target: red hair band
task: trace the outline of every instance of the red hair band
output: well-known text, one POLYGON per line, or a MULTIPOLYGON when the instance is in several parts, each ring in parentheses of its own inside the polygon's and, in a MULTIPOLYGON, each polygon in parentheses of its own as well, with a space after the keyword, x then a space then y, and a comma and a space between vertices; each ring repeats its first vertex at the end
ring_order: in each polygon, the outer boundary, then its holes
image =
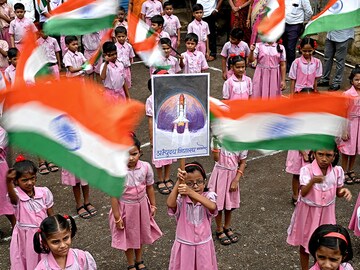
POLYGON ((336 232, 331 232, 327 234, 323 237, 332 237, 336 238, 341 239, 344 241, 345 241, 346 245, 348 245, 348 242, 345 236, 340 233, 336 232))
POLYGON ((159 75, 164 74, 168 74, 168 71, 166 70, 161 70, 156 74, 159 75))
POLYGON ((69 219, 69 216, 67 215, 62 216, 66 219, 69 219))
POLYGON ((198 164, 190 163, 188 164, 187 165, 186 163, 185 168, 190 166, 194 166, 200 169, 203 174, 206 175, 204 169, 200 166, 198 164))
POLYGON ((26 160, 25 159, 25 157, 21 154, 20 154, 16 157, 15 162, 18 162, 26 160))
POLYGON ((36 231, 39 233, 41 233, 42 232, 40 228, 36 231))

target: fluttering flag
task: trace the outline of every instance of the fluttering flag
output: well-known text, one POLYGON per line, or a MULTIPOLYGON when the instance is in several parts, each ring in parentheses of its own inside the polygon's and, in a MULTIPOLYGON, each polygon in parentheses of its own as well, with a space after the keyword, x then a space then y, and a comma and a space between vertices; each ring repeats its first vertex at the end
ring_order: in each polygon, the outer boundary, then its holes
POLYGON ((144 105, 137 101, 133 100, 119 104, 109 104, 101 94, 102 87, 92 82, 73 78, 49 82, 39 81, 34 85, 26 86, 26 92, 21 85, 6 92, 3 117, 0 125, 8 131, 10 143, 25 151, 37 155, 49 160, 66 169, 85 180, 91 185, 105 192, 111 196, 120 197, 124 184, 124 178, 127 173, 128 151, 133 144, 130 134, 138 123, 144 112, 144 105))
POLYGON ((44 32, 50 35, 80 35, 94 32, 111 27, 117 11, 118 1, 112 0, 69 0, 50 12, 51 15, 44 25, 44 32))
POLYGON ((313 34, 335 30, 340 30, 360 26, 360 0, 329 0, 329 1, 322 11, 316 15, 312 17, 308 24, 306 25, 305 30, 302 37, 313 34))
POLYGON ((255 149, 276 150, 300 150, 326 148, 334 148, 334 138, 341 135, 342 129, 346 122, 347 112, 347 99, 342 96, 338 96, 322 94, 314 95, 299 96, 292 98, 284 98, 265 100, 256 99, 248 100, 236 100, 226 101, 222 104, 210 98, 210 109, 212 116, 212 130, 214 135, 218 138, 222 145, 230 151, 251 150, 255 149))
POLYGON ((285 0, 269 0, 269 1, 266 7, 266 15, 259 24, 258 29, 258 33, 261 40, 267 42, 275 42, 281 37, 284 32, 285 28, 285 0))

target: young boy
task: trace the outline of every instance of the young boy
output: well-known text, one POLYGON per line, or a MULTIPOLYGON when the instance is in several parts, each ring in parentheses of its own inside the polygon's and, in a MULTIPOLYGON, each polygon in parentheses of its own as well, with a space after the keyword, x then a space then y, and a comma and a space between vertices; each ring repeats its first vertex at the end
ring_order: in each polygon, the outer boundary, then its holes
POLYGON ((13 9, 12 6, 7 3, 7 0, 0 0, 0 22, 1 34, 1 38, 6 41, 8 45, 11 44, 11 40, 10 36, 9 31, 10 22, 15 18, 15 14, 13 9))
POLYGON ((9 31, 11 43, 11 47, 15 47, 19 49, 21 52, 22 41, 27 31, 30 31, 37 32, 37 29, 31 19, 23 17, 25 16, 25 7, 24 5, 20 3, 15 3, 14 7, 16 18, 10 22, 9 31))
POLYGON ((114 29, 115 31, 116 27, 121 26, 125 27, 126 29, 128 28, 128 24, 125 20, 125 18, 126 12, 124 7, 120 6, 118 10, 118 14, 116 19, 114 21, 114 29))
POLYGON ((63 58, 63 62, 67 70, 66 75, 66 77, 69 77, 84 76, 84 71, 82 66, 86 61, 85 57, 84 56, 81 52, 78 52, 78 40, 76 36, 66 36, 65 39, 65 43, 68 49, 63 58))
POLYGON ((195 49, 198 43, 198 39, 197 35, 193 33, 190 33, 186 35, 185 39, 185 43, 187 50, 187 51, 181 54, 180 61, 180 66, 183 70, 183 73, 200 73, 205 71, 209 68, 204 55, 201 51, 196 51, 195 49))
MULTIPOLYGON (((166 32, 169 34, 171 41, 171 45, 176 51, 180 44, 180 31, 181 25, 179 20, 177 16, 173 14, 173 7, 172 2, 168 1, 166 2, 165 2, 163 8, 164 6, 165 15, 163 16, 164 20, 164 32, 166 32)), ((173 51, 171 51, 171 55, 175 56, 177 54, 173 51)))
POLYGON ((193 33, 197 35, 198 37, 198 43, 196 49, 201 52, 206 56, 206 59, 209 59, 210 54, 209 45, 208 35, 210 34, 208 23, 202 20, 203 14, 204 14, 203 7, 201 4, 195 4, 193 7, 193 15, 195 19, 188 25, 188 33, 193 33))
POLYGON ((145 21, 150 27, 151 25, 151 18, 156 15, 161 15, 163 11, 161 1, 155 0, 147 0, 142 4, 141 13, 141 19, 145 21))
POLYGON ((101 65, 100 72, 100 77, 103 81, 105 89, 105 95, 107 99, 111 102, 116 102, 120 100, 126 100, 130 98, 127 85, 125 82, 124 66, 117 58, 117 46, 112 42, 108 41, 103 44, 103 50, 105 62, 101 65))
POLYGON ((117 48, 117 52, 118 60, 123 63, 125 70, 125 81, 129 90, 131 87, 131 64, 133 63, 133 59, 135 56, 135 54, 131 45, 127 42, 126 43, 127 35, 127 31, 125 27, 121 26, 120 26, 115 29, 115 36, 117 41, 115 44, 117 48))
MULTIPOLYGON (((181 70, 178 59, 170 54, 172 50, 171 51, 170 45, 171 47, 171 40, 168 38, 161 38, 160 41, 160 43, 164 52, 165 56, 162 60, 163 66, 170 66, 170 69, 166 72, 169 74, 173 74, 177 73, 181 70)), ((154 74, 154 71, 157 69, 154 67, 150 67, 150 75, 154 74)))
MULTIPOLYGON (((82 35, 82 44, 84 48, 84 57, 88 60, 91 58, 96 51, 100 45, 102 36, 106 32, 103 30, 92 33, 82 35)), ((100 74, 100 67, 102 63, 102 58, 100 57, 94 65, 92 69, 88 72, 88 74, 92 74, 94 80, 100 82, 100 80, 98 81, 98 76, 96 75, 100 74)))
POLYGON ((158 41, 162 38, 170 38, 169 34, 167 32, 163 31, 164 22, 164 18, 160 15, 156 15, 151 18, 151 27, 157 34, 157 41, 158 41))
POLYGON ((10 65, 6 68, 4 73, 5 79, 13 85, 15 80, 15 76, 17 63, 18 57, 19 52, 17 48, 10 48, 8 51, 8 59, 10 63, 10 65))

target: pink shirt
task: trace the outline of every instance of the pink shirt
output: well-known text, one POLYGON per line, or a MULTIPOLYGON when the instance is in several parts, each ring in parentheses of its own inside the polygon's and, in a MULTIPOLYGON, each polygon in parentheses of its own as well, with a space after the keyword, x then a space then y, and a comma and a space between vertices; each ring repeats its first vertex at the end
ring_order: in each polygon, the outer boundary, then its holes
POLYGON ((132 66, 131 65, 131 58, 132 60, 135 56, 135 55, 134 51, 131 45, 127 42, 126 41, 123 45, 118 42, 115 43, 115 44, 117 48, 117 56, 119 61, 123 63, 125 68, 132 66))
POLYGON ((203 71, 208 69, 209 67, 203 53, 195 50, 196 51, 192 52, 187 51, 181 54, 184 58, 183 60, 184 66, 183 72, 186 73, 200 73, 203 71))
POLYGON ((7 81, 11 83, 13 85, 15 80, 16 66, 15 68, 12 64, 8 66, 5 70, 4 75, 7 81))
POLYGON ((144 181, 145 180, 147 186, 153 185, 154 181, 154 174, 151 165, 147 162, 139 160, 138 159, 137 165, 136 163, 135 169, 131 170, 132 169, 128 169, 128 173, 126 177, 125 185, 129 187, 132 187, 141 185, 144 181))
POLYGON ((239 55, 243 52, 245 56, 243 57, 246 58, 249 56, 250 52, 250 51, 249 47, 247 43, 242 41, 241 40, 239 44, 233 44, 229 42, 226 42, 223 47, 221 52, 221 56, 225 57, 225 58, 229 59, 230 55, 234 54, 235 55, 239 55))
MULTIPOLYGON (((348 97, 351 98, 348 102, 349 102, 349 106, 348 111, 349 109, 348 118, 350 121, 360 117, 360 98, 354 86, 353 85, 350 89, 346 90, 343 94, 348 97)), ((350 130, 348 130, 348 131, 351 136, 350 131, 350 130)), ((351 122, 348 123, 351 124, 351 122)))
MULTIPOLYGON (((70 248, 66 260, 66 265, 65 270, 96 270, 97 268, 95 260, 89 252, 70 248)), ((44 257, 38 264, 34 270, 58 270, 62 269, 58 264, 52 253, 51 252, 44 257)))
POLYGON ((198 37, 199 42, 201 41, 205 41, 207 40, 207 36, 210 34, 208 23, 202 20, 201 21, 197 21, 195 18, 188 26, 188 33, 195 33, 198 37))
MULTIPOLYGON (((0 6, 0 13, 9 18, 9 19, 14 18, 15 18, 15 14, 13 9, 12 6, 6 3, 5 3, 1 5, 0 6)), ((4 28, 9 27, 9 23, 4 20, 5 19, 0 19, 0 28, 4 28)))
POLYGON ((82 36, 82 44, 84 45, 84 49, 87 51, 93 51, 97 50, 100 44, 101 38, 100 33, 98 32, 93 32, 95 33, 86 34, 82 36))
POLYGON ((258 64, 256 65, 260 68, 278 68, 280 64, 280 62, 285 62, 286 60, 286 54, 285 49, 283 45, 280 45, 280 49, 282 49, 281 53, 277 51, 277 43, 274 43, 270 45, 269 43, 264 43, 260 42, 262 43, 256 43, 255 49, 254 51, 254 55, 258 60, 258 64))
POLYGON ((146 116, 153 117, 153 96, 152 94, 147 98, 146 103, 145 109, 146 115, 146 116))
MULTIPOLYGON (((344 262, 346 263, 341 263, 339 269, 340 270, 354 270, 354 269, 350 263, 348 263, 344 262)), ((316 261, 316 264, 312 266, 309 270, 321 270, 321 269, 318 263, 316 261)))
POLYGON ((165 14, 163 17, 164 19, 164 31, 168 33, 170 37, 175 36, 177 36, 177 32, 181 27, 180 21, 179 21, 178 17, 174 15, 170 15, 170 16, 165 14))
POLYGON ((41 36, 37 41, 37 44, 44 48, 46 52, 47 59, 48 59, 50 63, 57 63, 56 52, 58 52, 61 50, 57 41, 55 38, 49 36, 45 39, 44 40, 41 36))
POLYGON ((121 21, 117 21, 114 26, 114 30, 116 27, 122 26, 126 28, 127 29, 128 29, 128 25, 127 21, 123 20, 125 21, 119 22, 121 21))
MULTIPOLYGON (((105 80, 103 80, 103 83, 104 87, 113 90, 119 90, 123 89, 125 78, 124 67, 123 63, 117 60, 116 61, 115 63, 110 62, 107 66, 107 71, 105 80)), ((105 63, 103 63, 100 68, 100 75, 102 71, 103 70, 105 63)))
POLYGON ((27 30, 28 29, 31 31, 36 32, 38 31, 31 19, 27 18, 24 17, 24 18, 20 20, 21 19, 16 18, 10 22, 9 34, 13 35, 14 37, 15 44, 21 43, 24 37, 27 30))
MULTIPOLYGON (((0 68, 3 70, 7 67, 9 66, 8 60, 6 56, 3 56, 1 53, 0 56, 0 68)), ((5 51, 7 52, 9 48, 8 43, 4 40, 0 40, 0 48, 5 51)))
POLYGON ((251 78, 245 75, 242 76, 242 80, 240 80, 234 75, 233 75, 228 79, 226 80, 223 86, 223 99, 228 99, 232 100, 237 99, 242 99, 247 100, 252 94, 252 82, 251 78))
MULTIPOLYGON (((166 66, 170 66, 170 68, 168 71, 169 74, 173 74, 177 73, 181 70, 178 59, 175 57, 171 55, 168 58, 164 57, 163 57, 162 61, 162 65, 166 66)), ((153 72, 157 69, 154 67, 150 67, 150 75, 154 73, 153 72)))
POLYGON ((289 73, 289 78, 295 80, 295 92, 300 92, 304 88, 314 88, 314 85, 316 78, 320 78, 322 75, 322 64, 320 60, 312 56, 310 62, 309 62, 302 56, 294 60, 291 66, 289 73))
POLYGON ((156 0, 147 0, 142 4, 141 13, 142 14, 146 16, 144 17, 149 19, 156 15, 161 15, 161 14, 163 11, 162 3, 160 1, 156 0))
POLYGON ((65 54, 63 58, 63 62, 67 70, 66 76, 69 77, 74 77, 79 76, 84 74, 84 72, 83 70, 77 71, 79 72, 71 73, 68 69, 68 67, 78 68, 82 66, 86 61, 85 57, 84 56, 81 52, 75 52, 75 53, 68 50, 65 54))
POLYGON ((246 159, 247 157, 248 152, 247 150, 238 152, 230 152, 223 148, 220 148, 219 159, 215 164, 216 167, 218 167, 230 170, 237 170, 240 161, 246 159))

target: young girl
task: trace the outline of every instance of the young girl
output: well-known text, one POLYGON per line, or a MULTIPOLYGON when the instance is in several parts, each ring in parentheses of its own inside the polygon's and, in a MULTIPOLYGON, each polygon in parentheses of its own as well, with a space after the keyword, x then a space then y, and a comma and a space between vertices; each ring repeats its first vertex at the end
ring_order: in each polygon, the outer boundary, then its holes
POLYGON ((292 64, 289 73, 289 78, 291 79, 290 92, 291 94, 298 93, 305 88, 309 88, 316 92, 317 90, 317 79, 322 76, 322 65, 320 60, 312 56, 316 48, 316 41, 310 38, 306 37, 301 40, 300 47, 300 52, 302 56, 296 59, 292 64))
POLYGON ((353 268, 349 262, 353 257, 353 253, 350 236, 346 229, 339 225, 326 224, 320 226, 315 230, 310 239, 309 244, 309 250, 311 254, 314 258, 315 264, 309 270, 353 270, 353 268))
POLYGON ((286 62, 286 56, 284 47, 280 44, 274 42, 266 43, 260 42, 250 46, 249 62, 254 62, 252 61, 257 60, 257 64, 254 75, 253 88, 253 97, 257 98, 258 97, 265 99, 277 97, 281 95, 281 91, 285 89, 286 83, 285 84, 286 62))
POLYGON ((145 162, 139 160, 141 153, 139 140, 133 135, 134 144, 129 151, 128 172, 125 182, 124 192, 120 198, 111 197, 111 209, 109 213, 109 220, 112 239, 111 247, 125 251, 129 270, 147 269, 142 259, 142 245, 147 244, 151 244, 163 235, 154 219, 156 208, 155 196, 153 186, 154 181, 152 168, 149 163, 145 162))
POLYGON ((10 252, 11 270, 25 269, 34 269, 42 257, 34 252, 33 245, 33 238, 35 233, 38 229, 42 220, 48 216, 53 215, 53 195, 47 187, 35 187, 37 169, 35 165, 32 161, 26 160, 21 156, 19 156, 12 169, 9 170, 7 176, 7 189, 10 200, 14 207, 17 222, 14 228, 10 245, 10 252))
POLYGON ((33 240, 33 246, 35 251, 39 254, 46 254, 44 258, 39 262, 35 269, 36 270, 50 270, 65 269, 88 270, 93 270, 97 269, 95 261, 91 254, 89 252, 71 248, 72 240, 76 233, 77 229, 74 219, 70 216, 64 215, 65 216, 57 215, 45 218, 41 223, 39 229, 35 234, 33 240))
POLYGON ((185 170, 178 169, 178 180, 173 190, 167 199, 168 211, 169 215, 175 216, 177 221, 176 236, 171 252, 169 270, 177 270, 200 269, 214 270, 218 269, 214 244, 212 239, 211 224, 211 218, 217 214, 216 195, 214 192, 208 192, 205 190, 206 182, 206 175, 202 165, 197 162, 194 162, 185 164, 185 170))
POLYGON ((246 67, 246 60, 241 56, 236 56, 229 59, 231 69, 233 73, 230 78, 226 80, 223 86, 223 99, 228 99, 232 100, 237 99, 243 99, 247 100, 252 95, 253 91, 253 87, 252 83, 251 78, 245 75, 246 67))
POLYGON ((349 77, 352 87, 343 93, 348 97, 351 98, 350 102, 350 106, 348 119, 349 119, 347 128, 344 131, 341 140, 339 144, 339 149, 341 153, 342 167, 346 174, 345 179, 345 183, 349 184, 356 183, 360 183, 360 179, 356 176, 353 170, 357 153, 360 154, 360 91, 360 65, 356 65, 352 71, 349 77))
POLYGON ((360 235, 360 209, 359 211, 360 203, 360 192, 359 194, 355 205, 351 219, 349 223, 348 228, 354 232, 354 235, 359 237, 360 235))
POLYGON ((351 198, 351 193, 347 188, 343 188, 344 172, 340 166, 335 166, 338 160, 337 150, 325 150, 323 149, 314 151, 315 160, 311 163, 300 169, 300 192, 298 201, 294 211, 288 231, 287 243, 294 246, 300 246, 300 254, 301 270, 309 270, 309 254, 308 245, 310 237, 317 227, 323 224, 336 224, 335 211, 335 201, 336 197, 344 197, 348 202, 351 198))
POLYGON ((217 193, 217 204, 218 214, 215 218, 217 228, 216 229, 216 236, 222 245, 228 245, 232 243, 235 243, 239 240, 238 235, 232 232, 231 225, 231 220, 232 210, 239 208, 240 202, 240 196, 239 185, 240 179, 244 174, 247 155, 248 151, 234 152, 230 152, 219 146, 216 138, 213 139, 213 158, 216 163, 212 172, 211 175, 208 186, 209 190, 217 193), (224 209, 225 215, 225 221, 223 227, 222 218, 222 213, 224 209))

